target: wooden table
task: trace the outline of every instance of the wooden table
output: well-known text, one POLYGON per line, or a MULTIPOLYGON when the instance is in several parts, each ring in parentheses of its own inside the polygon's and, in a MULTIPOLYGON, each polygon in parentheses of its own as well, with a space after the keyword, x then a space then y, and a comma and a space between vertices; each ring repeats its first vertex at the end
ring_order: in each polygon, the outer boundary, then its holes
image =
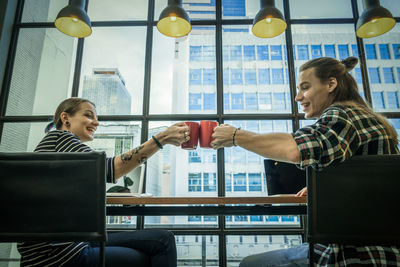
POLYGON ((307 197, 295 197, 295 195, 280 195, 261 197, 163 197, 141 196, 135 196, 123 193, 124 194, 107 194, 107 215, 117 216, 118 215, 149 215, 153 216, 170 215, 260 215, 303 215, 307 213, 306 207, 307 197), (114 204, 121 204, 116 206, 114 204))

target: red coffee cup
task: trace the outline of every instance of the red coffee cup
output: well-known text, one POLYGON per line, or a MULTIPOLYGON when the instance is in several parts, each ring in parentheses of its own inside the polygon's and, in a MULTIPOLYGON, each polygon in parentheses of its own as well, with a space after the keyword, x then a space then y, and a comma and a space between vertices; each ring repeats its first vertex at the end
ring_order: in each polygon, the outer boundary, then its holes
POLYGON ((185 122, 185 123, 188 127, 189 125, 189 132, 190 140, 181 144, 181 148, 184 149, 188 150, 192 150, 196 149, 198 145, 199 135, 199 123, 190 121, 185 122))
POLYGON ((213 140, 211 136, 212 136, 214 129, 218 126, 218 122, 214 121, 200 121, 200 147, 209 148, 211 148, 211 141, 213 140))

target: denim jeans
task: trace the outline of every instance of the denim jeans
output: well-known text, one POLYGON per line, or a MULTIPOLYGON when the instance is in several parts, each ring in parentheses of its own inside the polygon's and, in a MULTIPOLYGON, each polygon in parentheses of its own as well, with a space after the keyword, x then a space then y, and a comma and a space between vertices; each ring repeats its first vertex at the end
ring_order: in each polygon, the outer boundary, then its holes
MULTIPOLYGON (((138 266, 143 267, 177 267, 177 257, 175 239, 171 232, 162 230, 140 230, 142 231, 121 232, 108 234, 108 241, 106 242, 105 253, 105 260, 106 266, 119 267, 123 267, 127 266, 134 267, 138 266)), ((68 266, 98 266, 99 262, 99 256, 100 252, 99 243, 91 243, 69 262, 68 266)))
POLYGON ((243 259, 238 267, 270 267, 274 266, 285 267, 297 267, 299 266, 304 267, 308 266, 308 258, 309 244, 307 243, 302 244, 302 245, 286 249, 275 250, 253 255, 248 256, 243 259))

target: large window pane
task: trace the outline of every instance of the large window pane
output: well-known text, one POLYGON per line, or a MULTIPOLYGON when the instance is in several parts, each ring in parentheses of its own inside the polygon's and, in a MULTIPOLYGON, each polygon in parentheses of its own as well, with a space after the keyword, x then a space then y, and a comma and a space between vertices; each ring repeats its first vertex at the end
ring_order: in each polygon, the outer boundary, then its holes
POLYGON ((42 122, 40 123, 4 123, 1 139, 0 146, 0 152, 33 152, 36 147, 45 135, 44 131, 47 124, 42 122))
POLYGON ((400 46, 400 25, 398 24, 390 31, 380 36, 373 38, 368 38, 364 39, 366 51, 367 65, 369 84, 371 89, 372 105, 375 111, 382 112, 388 111, 393 112, 399 112, 400 109, 397 103, 400 92, 400 57, 398 57, 400 46))
POLYGON ((59 11, 63 8, 68 5, 68 0, 59 0, 55 1, 45 0, 25 0, 24 5, 23 12, 21 20, 23 22, 54 22, 56 18, 59 11))
POLYGON ((105 21, 109 20, 113 21, 124 20, 143 20, 147 19, 147 15, 148 11, 147 9, 148 5, 148 1, 138 0, 118 0, 117 3, 112 1, 106 0, 90 0, 88 8, 88 15, 92 21, 105 21))
POLYGON ((103 28, 94 28, 90 38, 85 39, 84 48, 80 89, 80 96, 88 99, 92 101, 96 104, 98 115, 117 115, 138 114, 142 114, 143 97, 144 75, 145 41, 146 31, 146 27, 123 27, 111 28, 105 27, 103 28))
POLYGON ((206 30, 201 27, 192 27, 192 31, 188 38, 180 40, 167 37, 158 32, 158 30, 154 29, 153 43, 150 100, 150 113, 155 114, 176 114, 199 113, 216 113, 216 86, 215 27, 206 30))
POLYGON ((46 28, 28 28, 20 30, 10 86, 10 91, 7 106, 6 115, 10 116, 37 115, 53 115, 59 103, 70 94, 75 57, 76 39, 72 38, 60 32, 54 28, 44 29, 46 28))
POLYGON ((198 236, 200 235, 175 235, 177 251, 178 266, 194 266, 198 267, 207 266, 218 266, 219 262, 218 251, 219 245, 218 236, 208 235, 198 236))
POLYGON ((345 0, 338 0, 334 1, 328 0, 298 0, 294 1, 289 1, 290 7, 290 13, 292 18, 299 19, 307 19, 330 18, 349 18, 353 17, 351 5, 351 1, 345 0))

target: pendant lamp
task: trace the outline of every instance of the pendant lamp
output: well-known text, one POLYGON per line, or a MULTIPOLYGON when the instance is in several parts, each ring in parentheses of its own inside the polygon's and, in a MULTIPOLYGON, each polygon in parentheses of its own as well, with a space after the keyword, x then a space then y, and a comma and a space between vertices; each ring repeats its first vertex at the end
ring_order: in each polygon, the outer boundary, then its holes
POLYGON ((90 20, 85 10, 85 0, 69 0, 69 4, 67 6, 60 10, 55 21, 55 25, 58 30, 69 36, 83 38, 88 36, 92 33, 91 24, 90 20))
POLYGON ((191 32, 191 26, 189 16, 181 6, 181 0, 168 0, 168 6, 161 12, 157 26, 159 32, 167 36, 172 37, 181 37, 185 36, 191 32))
POLYGON ((287 26, 284 18, 282 14, 275 6, 275 0, 260 0, 261 10, 257 14, 254 19, 252 29, 253 34, 258 37, 263 38, 271 38, 279 35, 284 32, 287 26))
POLYGON ((379 0, 363 0, 364 10, 362 14, 359 18, 357 22, 356 29, 356 35, 361 38, 369 38, 378 36, 383 34, 391 30, 395 26, 396 22, 392 15, 390 11, 385 8, 381 6, 379 0))

